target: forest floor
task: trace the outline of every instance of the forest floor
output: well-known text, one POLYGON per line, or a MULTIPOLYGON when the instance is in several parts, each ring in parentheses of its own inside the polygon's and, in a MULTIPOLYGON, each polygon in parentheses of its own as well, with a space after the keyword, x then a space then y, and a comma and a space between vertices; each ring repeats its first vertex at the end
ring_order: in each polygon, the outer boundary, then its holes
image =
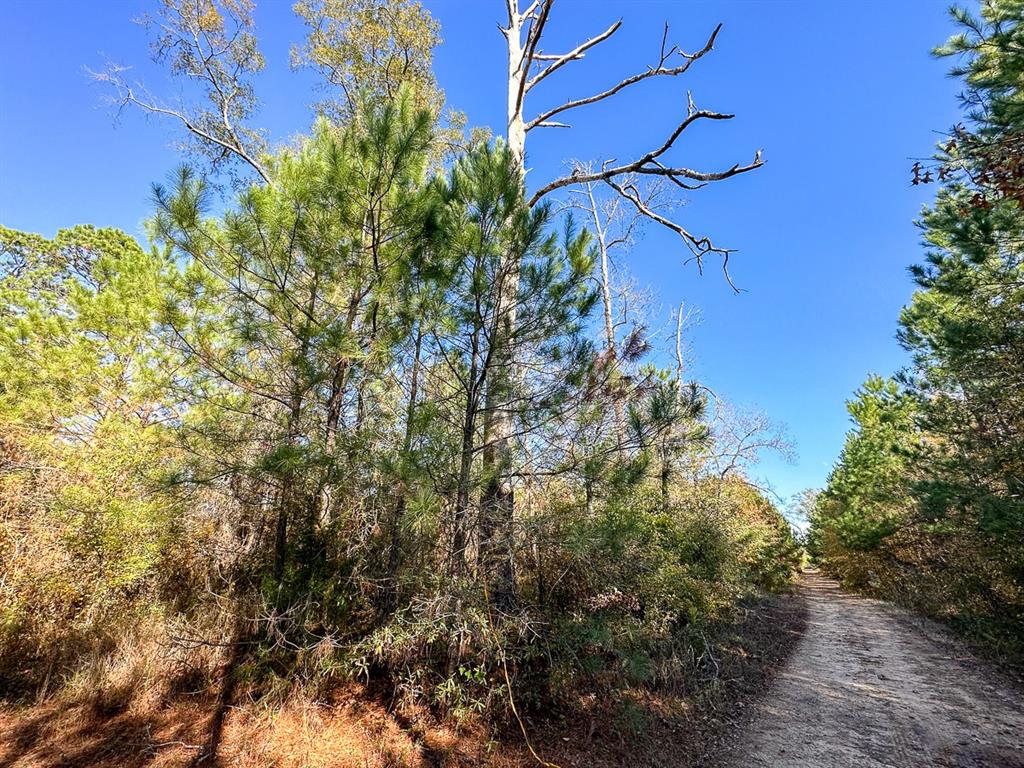
POLYGON ((903 768, 927 766, 938 768, 1024 768, 1024 688, 1017 682, 976 658, 942 628, 887 603, 843 592, 836 583, 814 573, 805 574, 801 591, 808 606, 807 629, 765 696, 747 710, 746 724, 731 739, 730 756, 724 763, 735 768, 903 768))
MULTIPOLYGON (((105 703, 59 696, 28 706, 0 703, 0 768, 326 768, 524 768, 538 765, 515 722, 495 731, 481 726, 456 728, 427 716, 399 715, 384 701, 353 684, 315 701, 299 696, 277 705, 241 700, 219 708, 214 690, 166 700, 144 690, 129 690, 105 703)), ((524 725, 538 754, 561 768, 616 768, 620 766, 659 768, 695 768, 714 765, 752 702, 765 691, 804 633, 805 601, 797 595, 771 595, 741 605, 734 622, 725 624, 709 636, 714 651, 703 670, 679 690, 651 691, 641 687, 620 692, 616 707, 567 712, 524 713, 524 725)))

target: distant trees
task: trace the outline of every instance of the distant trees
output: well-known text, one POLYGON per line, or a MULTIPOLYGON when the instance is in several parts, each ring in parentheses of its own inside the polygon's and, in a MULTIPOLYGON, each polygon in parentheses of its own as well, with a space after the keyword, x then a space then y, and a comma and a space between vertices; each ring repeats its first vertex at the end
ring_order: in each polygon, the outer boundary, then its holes
POLYGON ((964 78, 968 125, 955 128, 952 141, 943 143, 936 161, 944 179, 934 203, 920 220, 926 251, 925 262, 910 269, 919 289, 900 315, 899 340, 912 355, 912 365, 894 381, 871 378, 849 407, 856 425, 819 501, 811 542, 827 564, 850 581, 904 599, 1019 651, 1024 621, 1024 518, 1021 498, 1024 455, 1024 212, 1016 189, 1014 149, 1021 141, 1020 82, 1008 74, 1024 62, 1019 45, 1023 6, 1018 2, 985 2, 980 20, 959 9, 952 13, 965 30, 936 51, 940 55, 961 57, 954 74, 964 78))
POLYGON ((180 458, 166 425, 175 418, 176 404, 164 395, 161 378, 169 356, 156 341, 155 322, 171 263, 161 250, 144 251, 132 238, 117 230, 80 226, 59 231, 53 240, 0 227, 0 574, 0 650, 0 685, 14 694, 32 686, 56 684, 65 667, 85 654, 109 652, 120 632, 129 630, 147 601, 155 599, 164 583, 181 527, 183 509, 175 498, 154 491, 159 477, 180 458))
POLYGON ((856 553, 873 550, 912 521, 912 456, 920 441, 918 422, 920 413, 916 399, 902 392, 896 382, 874 376, 869 378, 847 407, 855 427, 848 435, 838 461, 830 476, 825 492, 818 496, 812 516, 811 550, 850 551, 849 570, 865 566, 856 553))

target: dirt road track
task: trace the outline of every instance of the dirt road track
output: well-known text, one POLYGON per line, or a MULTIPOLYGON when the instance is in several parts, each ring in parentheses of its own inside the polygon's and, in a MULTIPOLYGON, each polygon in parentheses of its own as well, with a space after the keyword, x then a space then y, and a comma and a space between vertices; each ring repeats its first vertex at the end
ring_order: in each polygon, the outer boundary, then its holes
POLYGON ((802 588, 809 610, 807 630, 764 698, 757 703, 726 764, 734 768, 1024 768, 1024 698, 1015 686, 995 675, 936 628, 922 629, 922 622, 890 604, 842 592, 835 583, 816 574, 806 574, 802 588))

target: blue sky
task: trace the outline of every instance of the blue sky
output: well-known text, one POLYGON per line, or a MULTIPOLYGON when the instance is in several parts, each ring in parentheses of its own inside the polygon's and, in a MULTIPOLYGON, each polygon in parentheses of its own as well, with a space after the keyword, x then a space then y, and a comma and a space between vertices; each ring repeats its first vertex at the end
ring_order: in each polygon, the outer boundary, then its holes
MULTIPOLYGON (((622 17, 622 30, 583 61, 566 67, 532 92, 535 108, 590 93, 654 62, 665 21, 670 22, 670 39, 689 51, 700 47, 715 24, 724 22, 715 50, 679 79, 643 83, 620 99, 576 112, 571 131, 534 132, 529 145, 530 184, 537 185, 559 171, 565 158, 629 158, 660 143, 682 115, 688 88, 699 106, 737 114, 734 121, 694 127, 672 152, 679 164, 711 169, 749 160, 760 147, 767 163, 760 171, 693 194, 677 215, 683 224, 737 250, 731 272, 744 292, 735 296, 714 267, 699 278, 673 234, 650 226, 627 259, 628 270, 654 291, 655 331, 667 326, 670 310, 681 301, 700 310, 701 321, 689 334, 693 374, 738 405, 760 408, 785 425, 799 457, 793 464, 769 457, 757 470, 783 497, 823 483, 849 425, 843 402, 870 372, 891 373, 906 362, 894 338, 897 313, 913 289, 905 269, 922 255, 913 221, 934 189, 909 186, 911 158, 927 156, 940 131, 957 121, 956 83, 945 76, 950 62, 934 61, 928 52, 953 31, 942 2, 742 2, 558 0, 549 26, 547 50, 571 47, 622 17)), ((131 21, 155 6, 153 0, 108 1, 8 0, 0 4, 0 25, 5 31, 5 62, 0 69, 0 223, 46 234, 77 223, 118 226, 137 235, 150 212, 149 187, 180 162, 172 125, 129 112, 116 122, 101 87, 88 81, 86 67, 100 69, 107 60, 128 64, 157 93, 174 95, 176 86, 149 62, 146 33, 131 21)), ((467 113, 471 124, 503 128, 505 107, 503 43, 496 28, 504 3, 500 0, 427 0, 446 40, 435 56, 435 68, 450 105, 467 113)), ((288 69, 288 47, 303 34, 286 1, 261 0, 255 15, 268 67, 257 84, 264 105, 257 121, 279 142, 308 128, 313 79, 288 69)))

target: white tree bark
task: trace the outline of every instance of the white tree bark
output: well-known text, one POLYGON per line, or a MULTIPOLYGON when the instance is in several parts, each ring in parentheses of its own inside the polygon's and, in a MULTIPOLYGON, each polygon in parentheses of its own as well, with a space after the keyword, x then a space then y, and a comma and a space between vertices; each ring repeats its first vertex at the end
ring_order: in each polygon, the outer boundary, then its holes
MULTIPOLYGON (((621 21, 563 54, 547 54, 539 46, 555 0, 534 0, 521 9, 519 0, 507 0, 507 27, 499 27, 507 43, 507 146, 519 170, 525 194, 527 133, 535 128, 568 128, 568 124, 551 120, 556 116, 613 97, 618 92, 654 77, 677 77, 712 49, 719 27, 714 30, 701 50, 691 54, 667 45, 668 28, 666 24, 657 64, 592 95, 567 101, 529 120, 524 116, 527 93, 565 65, 583 59, 587 50, 612 37, 619 28, 621 21)), ((503 271, 509 276, 498 302, 499 323, 494 340, 501 361, 486 394, 483 459, 488 481, 481 498, 480 557, 485 577, 494 584, 493 602, 503 609, 514 605, 514 563, 511 550, 514 507, 512 481, 512 440, 514 425, 510 402, 518 379, 514 333, 517 311, 520 265, 516 262, 503 271)), ((691 124, 703 120, 726 120, 733 116, 696 108, 690 98, 687 116, 673 130, 663 144, 632 161, 617 165, 609 159, 587 173, 576 167, 571 175, 546 182, 527 201, 531 207, 556 190, 588 183, 603 183, 633 206, 637 214, 676 231, 699 264, 706 254, 720 254, 726 266, 730 251, 715 246, 707 237, 697 236, 649 206, 637 188, 634 178, 658 177, 690 190, 755 169, 762 165, 760 151, 749 165, 735 164, 724 171, 704 171, 668 164, 664 157, 691 124)), ((602 291, 604 298, 606 342, 612 365, 616 352, 606 245, 601 248, 602 291)), ((517 254, 509 254, 510 259, 522 258, 517 254)), ((617 413, 620 424, 625 415, 617 413)))

